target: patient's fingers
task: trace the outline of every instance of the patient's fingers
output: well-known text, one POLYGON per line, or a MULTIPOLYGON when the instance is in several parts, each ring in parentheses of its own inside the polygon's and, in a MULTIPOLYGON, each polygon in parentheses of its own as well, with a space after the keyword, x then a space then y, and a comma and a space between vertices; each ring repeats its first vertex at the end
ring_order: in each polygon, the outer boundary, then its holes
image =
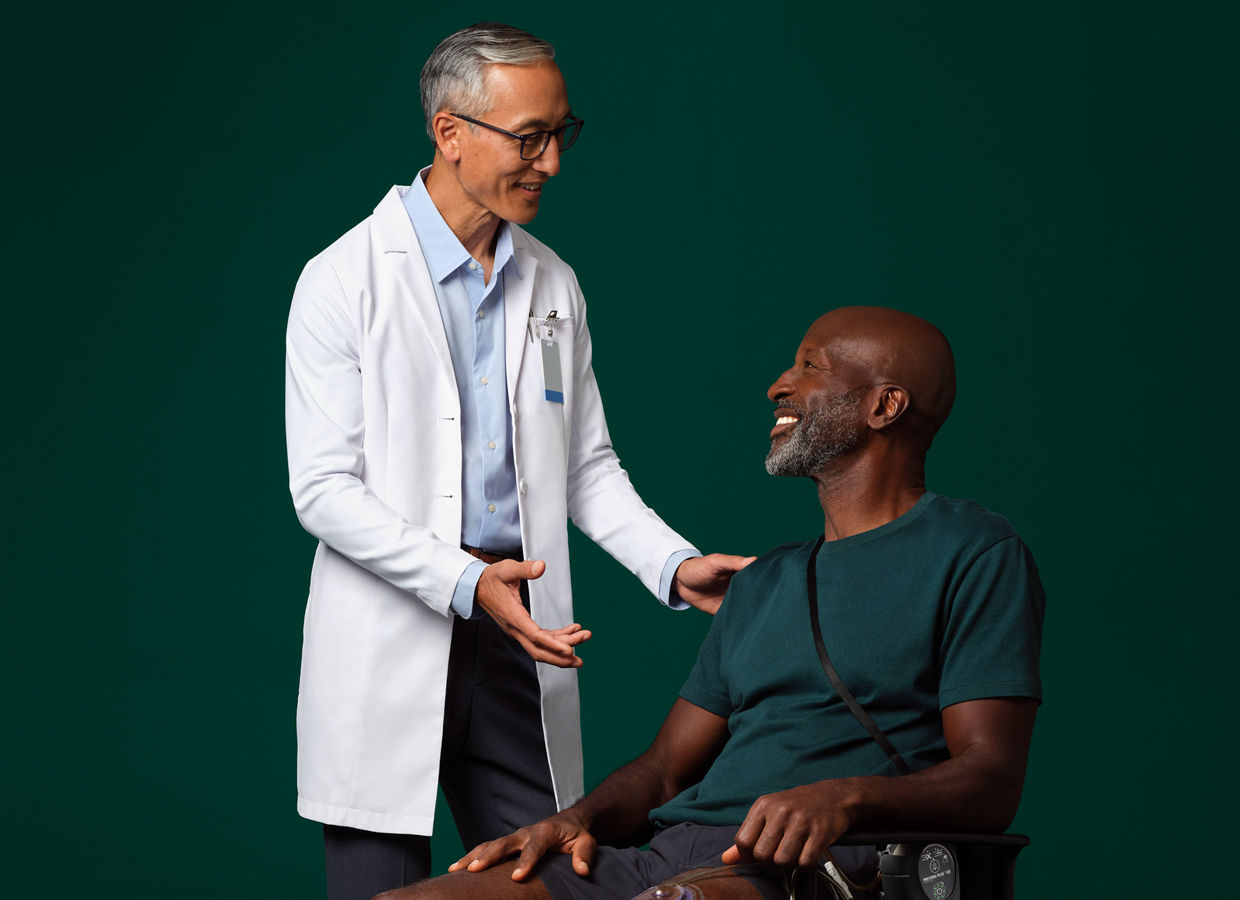
POLYGON ((517 836, 514 834, 494 841, 482 843, 449 866, 448 871, 453 872, 465 869, 472 871, 481 871, 507 858, 516 852, 518 847, 507 848, 507 843, 517 836))
POLYGON ((541 858, 550 851, 571 854, 574 871, 582 875, 588 874, 597 844, 593 837, 577 823, 568 821, 560 814, 521 829, 508 836, 479 845, 449 867, 450 872, 462 871, 479 872, 515 855, 518 859, 511 875, 513 881, 524 881, 541 858))
POLYGON ((588 874, 590 864, 593 860, 596 841, 590 833, 579 825, 559 817, 552 817, 529 828, 527 835, 511 877, 515 881, 522 881, 529 876, 540 859, 550 851, 571 854, 573 869, 580 875, 588 874))
POLYGON ((597 849, 597 841, 589 833, 584 833, 574 841, 572 848, 572 865, 575 873, 583 877, 589 875, 590 871, 597 849))

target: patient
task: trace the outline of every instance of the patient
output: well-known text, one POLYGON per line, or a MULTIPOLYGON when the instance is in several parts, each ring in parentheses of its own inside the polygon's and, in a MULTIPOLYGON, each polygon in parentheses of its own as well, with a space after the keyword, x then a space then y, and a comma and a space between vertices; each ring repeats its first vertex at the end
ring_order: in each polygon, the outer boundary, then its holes
POLYGON ((744 862, 762 865, 694 883, 705 898, 783 898, 782 872, 818 863, 846 830, 931 829, 998 832, 1009 825, 1018 807, 1040 688, 1038 661, 1044 597, 1031 555, 1005 519, 974 504, 927 492, 923 473, 927 450, 954 403, 955 379, 951 349, 942 334, 925 320, 884 308, 854 307, 831 311, 811 325, 792 364, 767 391, 776 408, 767 472, 813 479, 824 514, 824 539, 779 546, 736 575, 686 682, 651 747, 575 805, 506 837, 475 847, 444 876, 380 896, 387 898, 626 900, 695 867, 744 862), (892 744, 890 757, 853 714, 823 670, 810 622, 810 602, 816 603, 826 650, 840 678, 892 744))

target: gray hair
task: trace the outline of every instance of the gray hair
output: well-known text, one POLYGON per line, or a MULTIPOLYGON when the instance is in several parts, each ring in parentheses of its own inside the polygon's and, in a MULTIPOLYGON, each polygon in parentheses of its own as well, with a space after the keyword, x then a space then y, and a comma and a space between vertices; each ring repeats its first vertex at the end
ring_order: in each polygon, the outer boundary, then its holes
POLYGON ((489 99, 485 94, 484 79, 486 66, 495 63, 524 65, 554 58, 555 50, 551 44, 515 27, 499 23, 478 23, 458 31, 443 40, 430 55, 421 72, 420 89, 427 133, 433 143, 432 118, 439 110, 448 109, 477 118, 489 110, 489 99))

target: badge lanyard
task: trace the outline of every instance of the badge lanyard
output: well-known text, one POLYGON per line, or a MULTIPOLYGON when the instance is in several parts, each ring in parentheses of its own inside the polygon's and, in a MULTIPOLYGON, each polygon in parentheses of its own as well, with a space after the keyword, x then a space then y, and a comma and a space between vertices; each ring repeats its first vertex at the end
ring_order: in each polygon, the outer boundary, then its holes
POLYGON ((560 361, 558 344, 554 337, 554 330, 559 321, 557 310, 553 309, 541 321, 533 315, 532 309, 529 319, 529 327, 532 341, 537 334, 541 346, 545 394, 547 401, 564 404, 563 380, 560 361))

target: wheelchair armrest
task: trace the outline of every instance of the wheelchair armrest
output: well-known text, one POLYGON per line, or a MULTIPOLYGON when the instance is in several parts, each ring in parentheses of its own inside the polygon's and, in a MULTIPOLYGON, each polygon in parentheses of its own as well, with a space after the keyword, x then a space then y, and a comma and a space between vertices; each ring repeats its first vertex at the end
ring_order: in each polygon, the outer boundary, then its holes
POLYGON ((848 832, 834 843, 848 845, 881 845, 895 843, 930 842, 947 843, 968 843, 1017 848, 1016 852, 1030 843, 1028 836, 1019 834, 999 833, 963 833, 932 831, 891 830, 870 832, 848 832))

